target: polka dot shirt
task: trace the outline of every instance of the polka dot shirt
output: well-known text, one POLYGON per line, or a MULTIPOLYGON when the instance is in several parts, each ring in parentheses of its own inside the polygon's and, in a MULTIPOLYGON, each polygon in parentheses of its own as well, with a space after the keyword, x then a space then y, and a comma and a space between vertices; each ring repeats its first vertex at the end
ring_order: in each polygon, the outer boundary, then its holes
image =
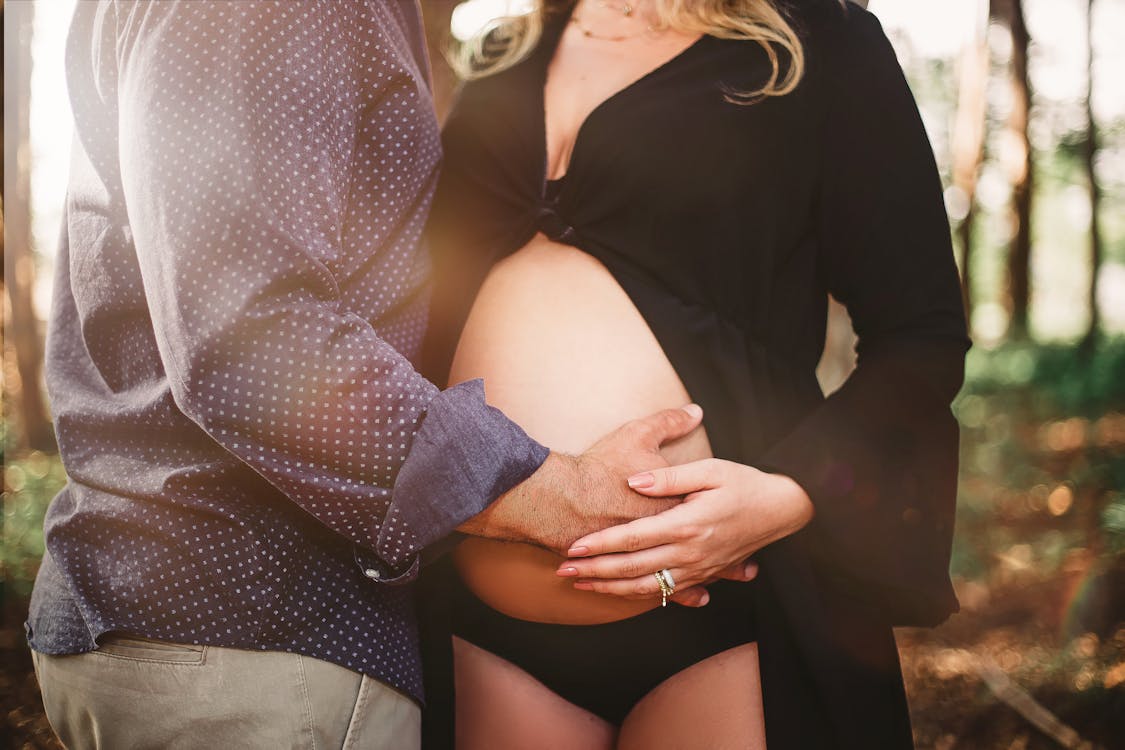
POLYGON ((27 634, 37 651, 59 654, 92 650, 100 634, 114 629, 165 640, 305 653, 368 674, 420 699, 422 687, 409 583, 418 573, 420 553, 536 469, 548 452, 486 402, 479 379, 441 392, 412 367, 426 323, 428 258, 418 242, 441 159, 417 5, 412 1, 78 3, 68 43, 67 68, 76 133, 48 340, 47 379, 68 484, 47 511, 47 551, 34 593, 27 634))

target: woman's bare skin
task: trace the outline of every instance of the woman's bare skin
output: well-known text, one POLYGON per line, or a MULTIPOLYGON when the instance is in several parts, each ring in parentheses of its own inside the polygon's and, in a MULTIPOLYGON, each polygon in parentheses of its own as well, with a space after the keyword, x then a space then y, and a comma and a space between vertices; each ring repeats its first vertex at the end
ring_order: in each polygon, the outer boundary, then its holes
MULTIPOLYGON (((532 437, 555 450, 579 453, 615 426, 661 409, 688 402, 689 396, 648 326, 603 264, 579 249, 540 238, 496 265, 485 282, 469 316, 452 366, 451 383, 483 376, 488 400, 520 424, 532 437)), ((542 622, 588 624, 613 621, 641 613, 657 605, 658 599, 634 600, 575 590, 571 582, 554 574, 562 557, 539 547, 475 537, 461 544, 453 556, 467 585, 488 605, 511 616, 542 622)), ((661 452, 673 465, 712 455, 703 428, 698 428, 684 438, 667 444, 661 452)))
MULTIPOLYGON (((690 396, 639 312, 603 264, 574 247, 551 242, 541 235, 491 269, 468 318, 449 376, 452 383, 483 376, 488 398, 538 440, 556 451, 578 452, 622 422, 689 401, 690 396)), ((457 746, 463 750, 521 748, 765 748, 756 644, 751 643, 717 654, 667 679, 635 707, 620 729, 558 696, 527 673, 496 655, 454 638, 457 695, 457 746)), ((572 24, 562 37, 549 70, 545 96, 548 178, 565 175, 581 123, 602 101, 692 45, 696 37, 670 32, 613 42, 588 37, 572 24)), ((659 606, 659 599, 633 600, 573 589, 572 582, 555 574, 562 558, 538 547, 472 538, 459 547, 454 558, 465 583, 488 605, 511 616, 542 622, 592 624, 626 618, 659 606)), ((661 451, 673 466, 713 455, 703 426, 661 451)), ((599 7, 585 2, 590 26, 596 23, 599 7)))

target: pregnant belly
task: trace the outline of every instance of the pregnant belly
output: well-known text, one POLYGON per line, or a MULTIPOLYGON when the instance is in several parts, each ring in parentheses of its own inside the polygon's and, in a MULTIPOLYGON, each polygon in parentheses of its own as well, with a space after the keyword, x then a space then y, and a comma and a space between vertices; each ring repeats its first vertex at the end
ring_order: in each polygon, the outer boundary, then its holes
MULTIPOLYGON (((495 266, 482 285, 461 335, 450 373, 450 384, 483 377, 488 402, 505 412, 534 438, 554 450, 577 454, 623 423, 664 408, 681 406, 692 400, 646 322, 607 269, 593 257, 577 249, 539 237, 495 266)), ((572 589, 572 581, 554 575, 561 558, 543 548, 471 537, 454 551, 454 562, 467 586, 488 605, 510 616, 533 621, 572 624, 595 624, 626 618, 658 606, 659 599, 636 601, 572 589)), ((703 427, 663 447, 662 453, 670 463, 681 463, 711 456, 711 449, 703 427)))

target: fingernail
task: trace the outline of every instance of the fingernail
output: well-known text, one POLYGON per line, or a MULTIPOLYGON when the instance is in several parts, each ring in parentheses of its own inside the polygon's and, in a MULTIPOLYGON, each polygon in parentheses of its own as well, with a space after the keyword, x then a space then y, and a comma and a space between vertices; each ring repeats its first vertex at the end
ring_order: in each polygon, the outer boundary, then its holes
POLYGON ((573 585, 575 589, 586 591, 593 591, 593 585, 589 583, 582 582, 578 582, 573 585))
POLYGON ((758 566, 754 563, 748 563, 745 567, 744 571, 744 575, 748 577, 755 575, 758 566))
POLYGON ((703 412, 702 408, 698 404, 692 403, 682 407, 684 411, 688 413, 692 418, 698 418, 702 416, 703 412))
POLYGON ((560 568, 556 571, 557 576, 569 577, 578 576, 578 570, 573 567, 564 567, 560 568))
POLYGON ((699 602, 699 606, 704 606, 710 602, 710 596, 708 592, 704 592, 700 598, 699 602))
POLYGON ((567 553, 568 557, 581 557, 586 555, 589 551, 588 547, 582 546, 576 546, 569 549, 567 553))
POLYGON ((651 473, 642 473, 628 478, 628 485, 632 488, 636 489, 641 488, 647 488, 653 486, 654 482, 654 475, 651 473))

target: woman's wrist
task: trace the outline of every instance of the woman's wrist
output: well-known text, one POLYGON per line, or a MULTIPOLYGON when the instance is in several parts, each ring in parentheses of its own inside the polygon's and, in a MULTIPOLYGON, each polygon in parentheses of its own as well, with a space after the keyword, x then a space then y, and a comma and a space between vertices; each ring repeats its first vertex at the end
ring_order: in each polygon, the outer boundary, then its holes
POLYGON ((778 534, 773 541, 792 535, 809 524, 815 515, 815 508, 808 494, 800 483, 787 474, 776 473, 768 475, 775 487, 771 490, 775 499, 778 513, 778 534))

